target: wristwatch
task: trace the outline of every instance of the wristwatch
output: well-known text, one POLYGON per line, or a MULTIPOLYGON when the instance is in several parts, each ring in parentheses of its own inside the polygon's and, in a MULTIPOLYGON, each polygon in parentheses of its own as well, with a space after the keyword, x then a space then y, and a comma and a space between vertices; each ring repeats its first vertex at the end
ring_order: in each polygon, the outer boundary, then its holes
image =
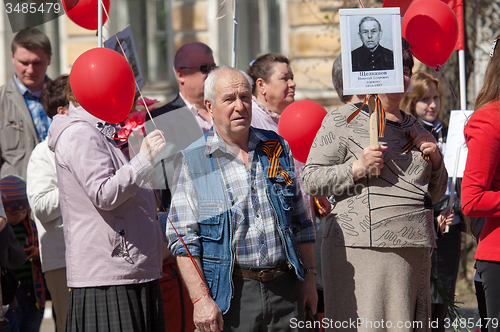
POLYGON ((317 274, 317 272, 316 268, 305 268, 304 270, 304 274, 310 274, 308 273, 317 274))

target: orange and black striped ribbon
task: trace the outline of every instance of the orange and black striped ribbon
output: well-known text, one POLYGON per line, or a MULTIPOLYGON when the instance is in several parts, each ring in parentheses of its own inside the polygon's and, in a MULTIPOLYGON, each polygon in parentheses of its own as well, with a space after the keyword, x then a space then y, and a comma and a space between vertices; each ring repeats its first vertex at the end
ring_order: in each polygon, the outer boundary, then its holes
MULTIPOLYGON (((415 145, 411 136, 410 131, 406 131, 408 132, 405 132, 405 136, 408 141, 409 142, 402 147, 403 153, 407 154, 410 151, 415 147, 415 145)), ((429 155, 426 155, 422 153, 422 158, 427 161, 430 159, 429 155)))
MULTIPOLYGON (((385 128, 386 122, 386 116, 381 102, 377 95, 375 95, 374 94, 377 105, 377 121, 378 133, 378 137, 384 137, 385 128)), ((358 115, 361 110, 367 103, 369 99, 372 95, 366 95, 362 105, 350 115, 347 119, 347 123, 349 123, 358 115)))
POLYGON ((283 150, 281 144, 276 140, 270 140, 263 142, 263 143, 261 148, 268 158, 269 164, 267 175, 268 178, 275 178, 277 173, 281 174, 287 185, 289 185, 293 183, 288 173, 282 169, 279 163, 278 159, 283 150))

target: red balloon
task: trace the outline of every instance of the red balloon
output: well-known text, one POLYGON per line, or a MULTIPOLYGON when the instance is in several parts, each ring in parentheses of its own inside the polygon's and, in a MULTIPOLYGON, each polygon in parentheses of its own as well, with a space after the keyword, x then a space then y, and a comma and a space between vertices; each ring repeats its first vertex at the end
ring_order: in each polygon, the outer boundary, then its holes
POLYGON ((113 123, 118 123, 126 119, 132 107, 134 101, 135 91, 135 78, 132 70, 129 64, 122 55, 113 50, 105 48, 95 48, 81 54, 74 63, 70 75, 70 82, 73 94, 80 105, 87 111, 101 120, 113 123))
MULTIPOLYGON (((62 0, 63 6, 66 13, 71 20, 78 25, 86 29, 93 30, 98 30, 98 0, 62 0)), ((103 14, 103 24, 106 22, 107 18, 106 11, 107 12, 109 16, 110 0, 102 0, 105 8, 106 12, 102 10, 103 14)))
POLYGON ((423 63, 430 67, 437 67, 444 64, 450 57, 454 50, 458 39, 458 21, 452 9, 446 4, 439 0, 420 0, 411 4, 404 16, 402 24, 402 36, 411 44, 413 55, 423 63))
POLYGON ((304 163, 306 162, 310 149, 323 120, 327 113, 325 109, 319 104, 313 101, 307 100, 301 100, 292 103, 285 108, 281 115, 278 125, 278 132, 289 144, 294 158, 304 163))

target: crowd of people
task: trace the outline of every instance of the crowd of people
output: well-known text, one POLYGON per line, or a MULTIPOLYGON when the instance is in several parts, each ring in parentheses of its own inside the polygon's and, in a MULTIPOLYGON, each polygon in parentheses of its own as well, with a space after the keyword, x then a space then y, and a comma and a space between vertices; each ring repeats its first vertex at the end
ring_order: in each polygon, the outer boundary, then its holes
MULTIPOLYGON (((108 123, 87 112, 73 95, 68 74, 50 80, 45 73, 51 59, 50 40, 36 27, 20 31, 12 41, 11 56, 16 74, 0 89, 0 257, 2 289, 0 331, 39 331, 46 299, 50 297, 57 331, 296 331, 306 329, 336 331, 444 331, 448 304, 454 302, 461 236, 467 216, 473 217, 475 227, 485 218, 477 249, 478 294, 484 294, 482 316, 500 319, 498 227, 498 185, 500 137, 499 73, 500 55, 494 42, 483 88, 476 99, 475 111, 464 129, 469 155, 462 183, 453 184, 444 166, 447 126, 441 118, 443 85, 431 73, 413 72, 414 58, 405 39, 402 49, 404 92, 375 95, 382 110, 379 144, 370 144, 369 95, 344 95, 341 56, 333 63, 332 82, 343 105, 327 112, 305 164, 294 159, 288 142, 278 134, 278 123, 283 110, 295 100, 295 81, 289 58, 274 52, 257 57, 245 71, 216 65, 211 47, 199 42, 186 43, 176 51, 174 66, 179 92, 174 100, 148 114, 145 125, 146 133, 136 152, 125 151, 118 136, 119 124, 108 123), (455 204, 448 207, 451 195, 455 204)), ((359 23, 359 34, 365 48, 377 50, 382 32, 379 22, 369 18, 359 23)), ((489 326, 489 331, 497 331, 498 323, 489 326)))

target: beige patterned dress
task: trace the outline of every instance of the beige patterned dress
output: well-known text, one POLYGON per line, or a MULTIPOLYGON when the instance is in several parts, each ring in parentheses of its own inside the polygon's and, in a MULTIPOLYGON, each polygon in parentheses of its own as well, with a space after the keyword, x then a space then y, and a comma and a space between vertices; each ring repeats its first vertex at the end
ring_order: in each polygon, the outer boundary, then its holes
POLYGON ((364 148, 370 145, 368 109, 367 105, 348 125, 346 119, 361 104, 343 106, 330 111, 325 118, 313 144, 305 167, 302 174, 304 186, 307 193, 314 196, 335 196, 337 205, 327 218, 322 241, 322 262, 326 320, 323 325, 330 331, 385 331, 389 329, 400 331, 429 331, 430 303, 430 248, 435 246, 432 204, 437 202, 446 191, 448 176, 442 160, 438 169, 433 172, 431 162, 424 159, 421 152, 415 147, 407 153, 403 153, 403 146, 408 143, 405 133, 411 131, 418 133, 426 132, 414 117, 403 113, 403 121, 399 123, 387 121, 384 135, 378 142, 389 147, 384 153, 384 165, 378 177, 365 176, 354 182, 352 174, 352 163, 360 157, 364 148))

